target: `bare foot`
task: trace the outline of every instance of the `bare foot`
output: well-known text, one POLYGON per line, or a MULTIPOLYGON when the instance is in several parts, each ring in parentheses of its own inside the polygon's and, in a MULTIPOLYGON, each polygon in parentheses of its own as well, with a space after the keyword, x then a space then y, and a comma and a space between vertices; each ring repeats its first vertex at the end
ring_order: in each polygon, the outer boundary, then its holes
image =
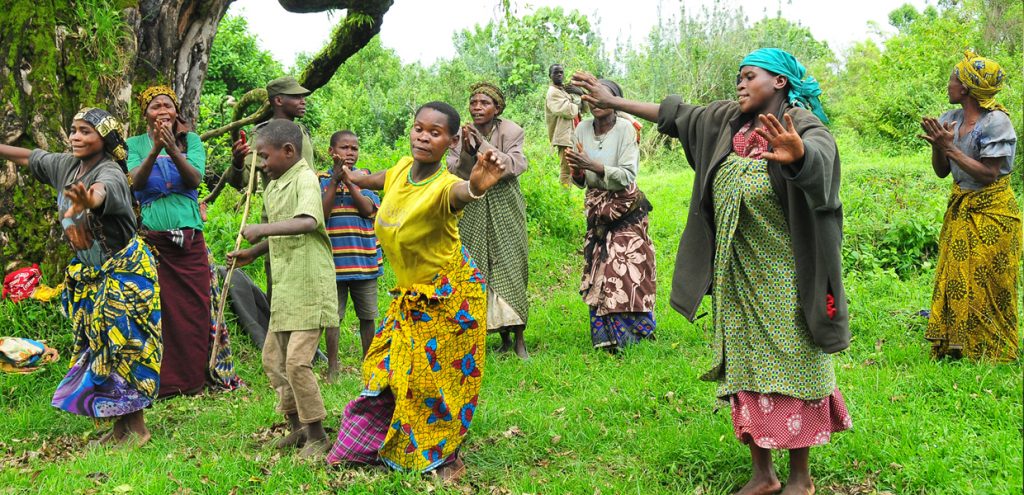
POLYGON ((96 448, 116 443, 120 439, 115 432, 115 427, 110 429, 97 438, 92 440, 88 444, 88 448, 96 448))
POLYGON ((306 443, 307 435, 305 428, 299 428, 292 431, 287 435, 279 439, 274 443, 274 447, 278 449, 284 449, 301 447, 306 443))
POLYGON ((788 480, 784 490, 782 491, 782 495, 814 495, 815 491, 815 487, 812 481, 807 479, 803 480, 793 480, 788 480))
POLYGON ((504 353, 508 352, 512 350, 512 340, 508 332, 500 332, 502 340, 502 345, 499 347, 498 352, 504 353))
POLYGON ((518 357, 523 360, 529 360, 530 356, 526 348, 524 339, 522 337, 521 333, 516 336, 515 352, 518 357))
POLYGON ((770 478, 754 477, 734 495, 771 495, 779 492, 783 488, 778 479, 773 474, 770 478))
POLYGON ((517 346, 515 352, 518 357, 523 360, 529 360, 530 356, 525 347, 523 347, 517 346))
POLYGON ((457 483, 462 477, 465 474, 466 468, 461 458, 457 457, 455 460, 440 467, 436 470, 436 474, 444 483, 457 483))
POLYGON ((334 384, 337 382, 339 374, 339 370, 337 365, 333 366, 329 366, 327 371, 326 378, 326 382, 329 384, 334 384))
POLYGON ((134 431, 130 431, 121 438, 117 443, 117 448, 139 448, 148 443, 151 439, 151 433, 146 429, 143 433, 138 433, 134 431))
POLYGON ((306 443, 304 448, 299 451, 298 456, 302 459, 306 460, 313 459, 319 459, 322 461, 324 457, 330 449, 331 445, 325 437, 324 439, 313 440, 306 443))

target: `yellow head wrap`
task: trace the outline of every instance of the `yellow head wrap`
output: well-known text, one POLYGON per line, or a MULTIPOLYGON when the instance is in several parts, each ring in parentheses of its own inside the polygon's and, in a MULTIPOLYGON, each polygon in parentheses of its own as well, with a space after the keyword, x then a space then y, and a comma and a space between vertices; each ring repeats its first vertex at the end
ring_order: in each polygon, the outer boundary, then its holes
POLYGON ((995 95, 1003 89, 1004 73, 999 64, 992 60, 978 55, 970 50, 966 50, 964 59, 954 67, 954 74, 963 85, 968 89, 969 95, 977 99, 981 107, 990 110, 999 110, 1009 114, 1008 110, 994 99, 995 95))
POLYGON ((141 93, 139 98, 140 102, 140 109, 144 114, 152 100, 161 95, 166 95, 171 99, 176 109, 177 109, 179 105, 177 95, 170 87, 162 85, 158 85, 149 87, 141 93))

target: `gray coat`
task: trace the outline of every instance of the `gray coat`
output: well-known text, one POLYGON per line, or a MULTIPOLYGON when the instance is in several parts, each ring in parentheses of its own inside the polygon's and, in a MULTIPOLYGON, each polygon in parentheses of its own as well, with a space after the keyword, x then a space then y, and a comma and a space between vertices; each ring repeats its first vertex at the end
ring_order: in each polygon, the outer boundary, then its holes
MULTIPOLYGON (((848 348, 850 339, 847 302, 842 281, 842 206, 839 198, 840 180, 840 161, 834 138, 823 124, 810 112, 786 104, 775 113, 781 122, 783 113, 789 113, 803 141, 805 152, 802 162, 791 166, 769 163, 770 180, 788 221, 796 265, 797 283, 801 308, 814 341, 824 352, 833 353, 848 348), (825 298, 828 293, 833 294, 836 313, 832 319, 827 316, 825 298)), ((659 109, 658 128, 661 133, 680 139, 688 161, 696 173, 686 225, 678 249, 670 299, 671 306, 692 321, 703 297, 711 292, 715 246, 715 236, 712 185, 717 168, 732 151, 732 138, 745 121, 736 101, 719 101, 703 106, 685 105, 677 95, 665 98, 659 109)))

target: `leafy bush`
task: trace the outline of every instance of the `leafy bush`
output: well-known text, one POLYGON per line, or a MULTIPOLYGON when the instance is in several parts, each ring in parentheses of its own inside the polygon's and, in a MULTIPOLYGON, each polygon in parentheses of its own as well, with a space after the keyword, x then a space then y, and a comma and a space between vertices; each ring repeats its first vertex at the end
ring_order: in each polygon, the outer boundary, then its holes
POLYGON ((844 173, 842 196, 845 220, 843 252, 845 270, 863 272, 890 271, 903 279, 933 267, 937 259, 937 241, 943 218, 948 191, 948 182, 934 176, 927 164, 927 157, 917 156, 911 161, 912 165, 863 168, 853 168, 844 173))
POLYGON ((558 239, 570 242, 581 242, 585 228, 583 213, 582 192, 573 187, 564 189, 558 181, 559 165, 558 157, 548 145, 545 136, 530 142, 525 150, 529 163, 529 168, 520 178, 520 185, 525 200, 530 236, 548 239, 558 239))
MULTIPOLYGON (((936 116, 952 107, 947 103, 945 87, 954 65, 962 59, 964 49, 970 48, 1001 63, 1009 82, 997 98, 1010 109, 1020 109, 1024 69, 1020 53, 1022 21, 1019 17, 1022 6, 1000 0, 976 0, 952 4, 939 9, 930 6, 919 12, 906 4, 890 13, 890 23, 900 31, 885 41, 883 50, 871 41, 860 42, 847 52, 845 70, 837 80, 832 100, 836 102, 835 127, 858 137, 864 147, 893 156, 916 152, 928 145, 916 136, 921 133, 920 118, 926 115, 936 116), (1016 24, 1006 27, 1016 34, 989 32, 990 24, 997 21, 1016 24), (996 19, 994 12, 1005 12, 1006 20, 996 19)), ((1021 112, 1011 110, 1010 116, 1016 129, 1022 129, 1021 112)), ((1018 154, 1018 169, 1021 162, 1018 154)))

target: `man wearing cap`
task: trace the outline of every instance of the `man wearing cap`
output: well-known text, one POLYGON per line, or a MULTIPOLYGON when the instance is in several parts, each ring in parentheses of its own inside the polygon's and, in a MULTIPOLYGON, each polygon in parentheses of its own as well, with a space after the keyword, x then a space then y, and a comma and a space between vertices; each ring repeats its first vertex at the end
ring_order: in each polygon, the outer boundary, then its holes
MULTIPOLYGON (((276 119, 284 119, 292 121, 303 116, 306 112, 305 97, 312 92, 301 86, 292 76, 283 76, 269 82, 266 87, 272 112, 271 120, 276 119)), ((255 126, 248 142, 239 139, 232 147, 232 166, 229 171, 229 184, 237 188, 245 187, 248 183, 248 172, 254 151, 250 147, 250 143, 254 143, 259 131, 269 120, 255 126)), ((308 130, 300 124, 299 125, 303 132, 302 148, 301 153, 307 164, 316 171, 313 158, 313 149, 308 130)), ((268 181, 260 166, 262 161, 257 158, 257 169, 261 176, 264 186, 268 181)))
MULTIPOLYGON (((261 128, 273 119, 285 119, 293 122, 306 114, 305 97, 312 92, 301 86, 292 76, 284 76, 268 82, 267 86, 268 100, 272 110, 272 119, 255 126, 247 142, 241 139, 237 140, 232 147, 233 162, 228 171, 228 183, 237 188, 247 187, 249 170, 255 151, 250 146, 256 139, 261 128)), ((304 162, 316 173, 313 157, 313 148, 308 130, 296 121, 302 131, 302 145, 301 153, 304 162)), ((266 295, 269 302, 272 295, 272 277, 269 256, 263 258, 266 277, 266 295)), ((265 188, 269 180, 262 170, 262 161, 257 155, 257 171, 265 188)), ((265 205, 261 217, 261 223, 269 222, 265 205)))

